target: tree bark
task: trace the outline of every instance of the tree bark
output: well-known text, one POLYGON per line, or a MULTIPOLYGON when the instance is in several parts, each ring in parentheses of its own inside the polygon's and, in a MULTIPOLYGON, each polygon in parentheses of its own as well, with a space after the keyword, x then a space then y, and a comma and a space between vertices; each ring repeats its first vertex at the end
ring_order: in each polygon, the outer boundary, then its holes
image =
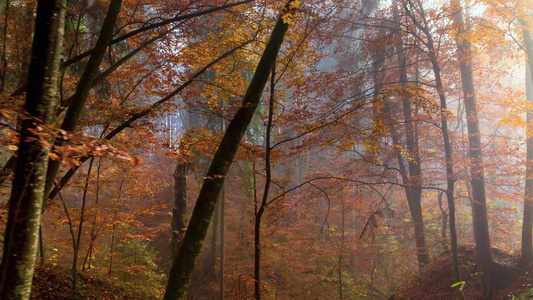
POLYGON ((172 266, 164 298, 165 300, 184 299, 186 296, 191 275, 197 258, 200 252, 219 194, 240 142, 253 116, 258 105, 264 88, 270 75, 271 65, 276 59, 289 24, 284 21, 287 15, 294 14, 296 0, 289 0, 285 5, 278 19, 257 67, 255 73, 244 97, 243 102, 230 123, 214 156, 204 181, 188 226, 184 239, 172 266))
POLYGON ((471 45, 466 36, 467 31, 462 8, 459 0, 453 0, 452 3, 455 9, 454 24, 458 29, 456 37, 458 56, 467 122, 469 150, 472 196, 473 201, 472 206, 474 237, 476 246, 475 254, 477 266, 482 273, 482 283, 484 290, 485 298, 490 299, 492 293, 491 282, 494 261, 491 250, 491 246, 488 223, 483 162, 481 138, 481 133, 479 127, 479 120, 477 108, 472 66, 471 49, 471 45))
POLYGON ((29 88, 26 96, 25 111, 21 132, 18 155, 9 203, 8 219, 5 235, 4 251, 0 268, 0 299, 29 299, 37 252, 40 221, 48 161, 49 148, 47 144, 50 138, 45 129, 53 123, 55 110, 58 103, 58 84, 61 50, 64 32, 64 24, 66 5, 66 0, 39 0, 37 10, 31 60, 28 76, 28 84, 29 88))

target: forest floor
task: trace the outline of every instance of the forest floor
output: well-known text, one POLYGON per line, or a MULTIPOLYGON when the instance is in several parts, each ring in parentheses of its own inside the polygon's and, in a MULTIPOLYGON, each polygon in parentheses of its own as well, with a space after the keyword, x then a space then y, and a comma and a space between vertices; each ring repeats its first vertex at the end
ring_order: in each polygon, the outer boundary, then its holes
POLYGON ((139 286, 123 283, 108 277, 96 274, 78 274, 76 286, 76 290, 73 289, 73 278, 70 270, 54 266, 46 266, 36 270, 33 283, 31 299, 36 300, 75 300, 87 299, 110 300, 136 300, 157 299, 162 297, 161 291, 150 291, 139 289, 139 286))
MULTIPOLYGON (((391 300, 405 300, 410 299, 425 300, 448 299, 452 300, 456 299, 456 295, 450 286, 456 282, 453 275, 450 252, 447 251, 437 257, 435 257, 430 265, 415 275, 397 290, 395 294, 388 299, 391 300)), ((518 299, 522 300, 533 299, 533 266, 526 267, 518 267, 518 259, 520 258, 493 248, 493 254, 498 265, 495 277, 496 286, 495 286, 492 299, 518 299)), ((466 299, 470 300, 483 299, 481 290, 480 275, 476 272, 474 260, 474 247, 471 245, 459 247, 458 251, 459 265, 462 279, 465 283, 463 289, 466 299)))
MULTIPOLYGON (((133 284, 126 284, 108 277, 96 274, 78 274, 77 287, 75 292, 73 292, 72 274, 68 269, 52 266, 38 268, 35 274, 32 292, 32 299, 38 300, 51 299, 94 299, 109 300, 113 299, 122 300, 129 299, 136 300, 161 298, 161 291, 150 291, 144 290, 133 284)), ((456 299, 456 295, 451 286, 455 281, 452 270, 450 253, 447 251, 433 259, 432 263, 414 276, 401 287, 397 291, 389 300, 419 300, 456 299)), ((492 299, 518 299, 522 300, 533 299, 533 266, 518 268, 518 257, 493 248, 494 257, 499 265, 496 277, 497 286, 495 288, 492 299)), ((465 283, 463 289, 466 299, 471 300, 481 299, 480 275, 476 273, 474 261, 474 247, 470 246, 460 246, 458 255, 462 279, 465 283)))

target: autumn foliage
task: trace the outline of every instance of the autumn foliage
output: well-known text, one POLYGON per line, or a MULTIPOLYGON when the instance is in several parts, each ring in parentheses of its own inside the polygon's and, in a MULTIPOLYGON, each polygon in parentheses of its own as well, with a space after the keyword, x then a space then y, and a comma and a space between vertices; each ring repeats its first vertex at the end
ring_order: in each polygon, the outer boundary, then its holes
POLYGON ((18 167, 33 163, 20 150, 25 143, 46 149, 47 162, 37 256, 35 298, 54 297, 52 293, 87 297, 85 289, 138 290, 131 297, 163 298, 175 252, 170 245, 179 245, 187 228, 197 228, 198 223, 188 223, 204 182, 224 180, 211 220, 187 293, 190 299, 386 299, 392 296, 412 299, 434 286, 434 300, 461 296, 454 283, 465 281, 467 294, 486 298, 531 296, 531 286, 520 286, 533 257, 531 241, 531 164, 533 153, 531 116, 533 91, 529 66, 533 52, 530 36, 533 6, 521 1, 343 1, 250 1, 187 0, 169 1, 69 1, 66 7, 53 113, 48 121, 34 116, 27 110, 27 97, 33 78, 29 72, 38 3, 0 0, 0 226, 4 232, 9 219, 9 207, 18 167), (233 141, 238 137, 225 134, 238 112, 251 108, 255 109, 227 174, 206 173, 223 139, 233 141), (288 28, 274 63, 263 69, 257 68, 278 18, 288 28), (242 102, 254 77, 267 74, 258 104, 242 102), (489 250, 485 262, 479 256, 480 218, 487 221, 489 250), (42 278, 57 273, 69 278, 69 291, 43 283, 42 278), (516 282, 496 282, 485 275, 494 271, 516 278, 516 282), (472 90, 465 90, 465 66, 471 69, 472 90), (176 192, 187 197, 177 206, 176 192), (453 261, 456 237, 459 261, 453 261), (102 281, 98 288, 86 282, 102 281), (477 122, 479 130, 475 133, 470 126, 477 122), (479 200, 481 185, 485 199, 479 200), (183 222, 185 228, 170 227, 183 222), (111 17, 116 5, 116 21, 111 17), (480 204, 487 214, 479 214, 480 204))

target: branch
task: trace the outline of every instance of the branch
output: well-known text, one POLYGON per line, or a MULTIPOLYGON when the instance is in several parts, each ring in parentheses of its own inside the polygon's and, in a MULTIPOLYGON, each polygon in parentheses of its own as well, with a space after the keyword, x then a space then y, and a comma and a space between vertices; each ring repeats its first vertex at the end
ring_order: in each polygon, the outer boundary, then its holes
MULTIPOLYGON (((172 98, 188 86, 195 81, 195 79, 201 75, 214 65, 253 41, 250 40, 230 50, 211 62, 193 75, 190 79, 181 85, 173 92, 150 106, 139 113, 132 116, 104 137, 105 140, 110 140, 125 129, 131 126, 132 123, 154 111, 159 106, 172 98)), ((79 166, 70 168, 57 185, 49 194, 48 199, 54 199, 57 194, 66 184, 79 168, 79 166)), ((83 156, 77 160, 80 162, 80 166, 89 159, 89 156, 83 156)))
MULTIPOLYGON (((185 15, 181 16, 176 16, 173 18, 169 19, 150 25, 134 30, 128 33, 114 39, 109 42, 109 45, 112 45, 122 41, 128 38, 149 30, 153 29, 176 22, 191 19, 195 17, 201 16, 244 4, 250 3, 256 0, 247 0, 239 2, 209 9, 198 12, 185 15)), ((92 55, 96 48, 94 48, 65 61, 62 65, 63 69, 64 68, 89 56, 92 55)))

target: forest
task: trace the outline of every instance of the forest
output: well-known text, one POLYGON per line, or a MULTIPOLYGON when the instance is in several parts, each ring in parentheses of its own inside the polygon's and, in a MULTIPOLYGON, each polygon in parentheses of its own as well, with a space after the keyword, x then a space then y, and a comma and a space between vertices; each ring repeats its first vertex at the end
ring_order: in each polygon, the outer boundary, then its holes
POLYGON ((439 299, 533 299, 533 1, 511 0, 282 0, 0 0, 0 299, 439 299))

